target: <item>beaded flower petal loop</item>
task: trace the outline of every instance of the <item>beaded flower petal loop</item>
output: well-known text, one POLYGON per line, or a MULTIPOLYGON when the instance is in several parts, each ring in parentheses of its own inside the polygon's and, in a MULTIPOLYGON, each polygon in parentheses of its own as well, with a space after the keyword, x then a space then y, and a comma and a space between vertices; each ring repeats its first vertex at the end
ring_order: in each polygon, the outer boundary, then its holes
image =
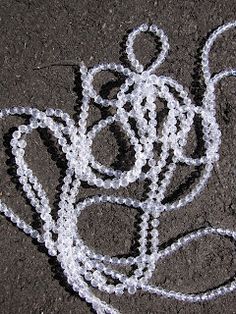
POLYGON ((129 34, 126 45, 126 50, 131 69, 127 68, 120 64, 104 63, 89 69, 82 63, 80 68, 82 81, 83 97, 78 124, 66 113, 58 109, 47 109, 43 112, 35 108, 25 107, 4 108, 0 112, 0 117, 4 118, 11 115, 28 115, 30 119, 28 125, 20 125, 14 133, 10 143, 17 167, 17 175, 29 201, 41 218, 43 223, 42 233, 34 229, 17 215, 0 200, 0 211, 28 235, 45 245, 49 254, 56 257, 62 268, 67 281, 78 294, 90 304, 97 313, 118 313, 118 311, 95 296, 88 284, 102 291, 119 295, 127 291, 132 295, 139 289, 158 295, 183 301, 194 302, 209 300, 236 290, 236 279, 219 287, 203 293, 190 294, 164 289, 149 283, 154 271, 158 271, 157 262, 194 241, 208 235, 226 236, 236 240, 236 231, 218 228, 205 228, 185 235, 164 249, 159 249, 159 218, 162 212, 175 210, 191 202, 202 190, 210 177, 214 164, 219 158, 219 150, 221 135, 215 116, 215 87, 218 81, 225 77, 236 75, 236 69, 228 69, 212 76, 209 67, 209 53, 215 41, 223 32, 236 26, 236 21, 220 27, 209 37, 202 51, 202 69, 206 87, 201 106, 196 106, 189 97, 183 86, 173 79, 162 75, 158 77, 155 72, 166 57, 169 48, 168 39, 162 30, 155 25, 142 25, 129 34), (81 212, 93 204, 105 204, 103 203, 122 204, 132 208, 138 208, 141 214, 138 255, 120 258, 99 254, 85 244, 78 232, 77 226, 81 212), (61 192, 57 220, 52 217, 48 197, 39 181, 24 159, 27 135, 37 128, 48 128, 56 138, 67 160, 67 168, 61 192), (101 130, 114 123, 119 123, 129 139, 135 153, 135 161, 131 169, 127 171, 116 170, 101 164, 93 156, 91 147, 94 139, 101 130), (174 174, 178 163, 202 167, 203 171, 199 181, 188 194, 172 203, 164 203, 165 196, 174 174), (112 195, 105 195, 89 197, 79 203, 75 200, 79 193, 82 181, 95 187, 116 190, 138 180, 150 182, 148 195, 145 201, 112 195), (146 69, 136 58, 133 47, 135 38, 142 32, 150 32, 159 38, 161 45, 161 51, 156 60, 146 69), (97 73, 108 70, 124 75, 125 79, 115 99, 104 99, 94 90, 93 81, 97 73), (197 115, 201 118, 205 154, 199 158, 193 158, 186 155, 185 148, 190 130, 197 115), (88 112, 91 100, 101 106, 112 106, 115 110, 115 114, 99 121, 92 129, 88 130, 87 124, 88 112), (161 130, 157 132, 157 115, 155 102, 157 98, 165 101, 168 111, 161 130), (133 273, 129 276, 112 268, 113 265, 133 266, 133 273), (162 147, 158 161, 153 157, 156 143, 162 147), (135 133, 130 122, 131 118, 135 121, 137 130, 135 133), (124 108, 128 102, 131 106, 131 111, 124 108), (109 278, 115 279, 114 284, 109 283, 109 278), (103 180, 97 173, 107 176, 103 180), (58 235, 56 241, 52 234, 58 235), (148 164, 148 171, 143 170, 148 164))

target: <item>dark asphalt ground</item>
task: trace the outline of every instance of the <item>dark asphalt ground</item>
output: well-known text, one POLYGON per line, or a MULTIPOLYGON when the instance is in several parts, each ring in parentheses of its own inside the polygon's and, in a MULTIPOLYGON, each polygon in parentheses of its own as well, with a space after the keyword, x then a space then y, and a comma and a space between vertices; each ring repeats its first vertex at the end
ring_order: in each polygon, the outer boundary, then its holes
MULTIPOLYGON (((88 67, 103 61, 120 62, 123 39, 128 30, 145 22, 158 24, 168 35, 171 48, 168 58, 157 72, 177 78, 197 99, 200 93, 195 87, 197 79, 199 48, 207 34, 221 24, 235 19, 236 0, 192 1, 149 1, 136 0, 130 1, 41 1, 23 1, 0 0, 0 100, 1 108, 17 105, 32 106, 42 109, 49 107, 60 108, 72 115, 78 111, 80 102, 80 84, 76 68, 60 66, 34 70, 39 65, 65 61, 75 63, 83 60, 88 67)), ((41 313, 80 314, 91 313, 91 308, 66 286, 58 265, 35 243, 4 218, 0 216, 0 314, 41 313)), ((160 229, 162 243, 195 229, 208 225, 236 229, 236 187, 235 176, 236 118, 235 95, 236 79, 230 78, 220 82, 217 91, 217 118, 222 131, 222 142, 219 165, 215 169, 206 189, 193 203, 174 213, 162 215, 160 229)), ((236 267, 235 244, 228 239, 217 237, 209 237, 190 245, 159 264, 152 282, 166 288, 189 292, 203 291, 229 281, 235 275, 236 267)), ((79 230, 86 242, 100 252, 116 255, 128 254, 134 246, 135 221, 138 215, 136 210, 117 205, 92 206, 81 214, 79 230)), ((102 295, 101 297, 126 314, 142 313, 195 314, 203 313, 226 314, 236 313, 235 292, 214 301, 198 304, 187 304, 154 296, 140 291, 134 296, 125 295, 121 297, 102 295)), ((53 204, 58 195, 58 185, 62 177, 64 160, 49 134, 34 132, 29 138, 26 159, 41 181, 53 204)), ((0 194, 2 199, 25 219, 37 226, 37 220, 14 179, 9 153, 9 139, 13 128, 25 120, 18 118, 10 118, 1 123, 0 159, 0 194)), ((96 139, 93 147, 95 156, 104 164, 111 165, 125 169, 129 166, 131 148, 118 129, 105 129, 96 139)), ((232 30, 219 39, 211 54, 212 71, 222 70, 228 66, 236 66, 236 31, 232 30)), ((153 42, 151 37, 142 36, 135 47, 139 57, 148 62, 153 54, 153 42)), ((194 170, 181 166, 173 182, 172 191, 179 185, 186 187, 184 183, 194 170)), ((137 183, 118 192, 118 194, 142 198, 146 186, 137 183)), ((106 83, 115 79, 107 75, 100 75, 95 83, 106 93, 110 85, 106 83)), ((99 107, 91 106, 90 125, 105 114, 99 107)), ((81 191, 80 197, 104 192, 84 185, 81 191)), ((192 137, 194 148, 194 133, 192 137)))

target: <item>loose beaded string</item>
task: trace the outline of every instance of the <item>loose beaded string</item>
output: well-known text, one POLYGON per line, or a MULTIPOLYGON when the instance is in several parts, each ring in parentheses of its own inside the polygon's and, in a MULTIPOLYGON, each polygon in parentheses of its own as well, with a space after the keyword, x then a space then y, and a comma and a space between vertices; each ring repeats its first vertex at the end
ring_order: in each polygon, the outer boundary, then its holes
POLYGON ((158 295, 183 301, 194 302, 209 300, 236 290, 236 278, 229 283, 203 293, 190 294, 164 289, 158 286, 149 285, 149 281, 159 261, 196 240, 209 235, 227 236, 236 241, 236 231, 218 228, 205 228, 185 235, 165 249, 159 249, 159 218, 162 212, 175 210, 191 202, 202 190, 210 177, 214 164, 219 158, 219 150, 221 134, 215 116, 215 85, 224 77, 236 75, 236 71, 232 69, 225 70, 212 76, 209 67, 209 53, 215 41, 223 32, 236 26, 236 21, 220 27, 209 37, 202 51, 202 67, 206 88, 201 107, 194 104, 182 86, 171 78, 164 76, 157 76, 154 72, 165 59, 169 48, 168 40, 163 31, 154 25, 149 26, 144 24, 130 33, 127 40, 126 51, 133 70, 126 68, 120 64, 100 64, 88 70, 85 65, 81 64, 81 73, 83 96, 78 126, 68 114, 58 109, 47 108, 44 112, 35 108, 17 107, 1 109, 0 119, 13 115, 29 115, 29 125, 20 125, 12 135, 11 145, 17 168, 17 175, 24 191, 31 204, 42 219, 43 224, 41 233, 34 229, 17 215, 0 200, 0 211, 22 230, 47 248, 49 254, 56 257, 62 268, 67 281, 78 294, 90 304, 97 313, 118 313, 118 311, 95 296, 88 284, 106 293, 122 294, 126 291, 132 295, 139 289, 158 295), (93 204, 103 204, 106 203, 125 205, 131 208, 138 208, 141 213, 141 221, 139 225, 139 240, 138 255, 120 258, 99 254, 85 244, 78 232, 77 226, 81 212, 93 204), (55 137, 65 155, 67 162, 67 168, 61 191, 57 220, 53 219, 47 195, 39 181, 30 168, 24 158, 28 135, 37 128, 48 128, 55 137), (128 137, 135 153, 135 161, 133 167, 127 171, 116 170, 101 164, 93 156, 91 146, 98 133, 113 123, 119 123, 123 131, 128 137), (178 163, 204 167, 199 181, 188 194, 172 203, 164 203, 165 196, 178 163), (105 195, 89 197, 77 204, 76 200, 82 180, 95 187, 118 189, 138 180, 150 182, 146 201, 112 195, 105 195), (135 38, 142 32, 151 32, 160 39, 162 49, 156 60, 146 69, 136 58, 133 47, 135 38), (125 77, 125 81, 121 86, 116 99, 104 99, 94 90, 93 81, 97 73, 108 70, 119 73, 125 77), (205 155, 199 158, 188 157, 185 152, 189 132, 196 116, 201 117, 205 155), (102 106, 111 106, 117 110, 115 114, 99 121, 90 131, 87 126, 88 112, 91 100, 102 106), (168 111, 161 132, 157 132, 157 115, 155 102, 157 98, 166 101, 168 111), (112 265, 133 266, 133 274, 129 276, 112 268, 112 265), (161 152, 158 161, 154 157, 155 144, 161 145, 161 152), (130 119, 135 119, 137 132, 131 128, 130 119), (128 101, 131 105, 131 110, 127 111, 124 106, 128 101), (116 284, 109 283, 109 278, 115 278, 116 284), (96 173, 106 175, 105 179, 100 178, 96 173), (144 171, 144 165, 149 165, 149 171, 144 171), (173 153, 169 165, 167 161, 173 153), (56 241, 53 235, 57 235, 56 241))

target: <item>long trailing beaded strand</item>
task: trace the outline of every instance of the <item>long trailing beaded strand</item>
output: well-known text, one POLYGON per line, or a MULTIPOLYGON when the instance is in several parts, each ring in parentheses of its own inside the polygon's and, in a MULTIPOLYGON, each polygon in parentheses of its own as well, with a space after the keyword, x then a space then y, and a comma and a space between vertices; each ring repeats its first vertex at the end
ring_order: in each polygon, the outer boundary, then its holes
POLYGON ((190 243, 208 235, 226 236, 236 240, 236 231, 219 228, 206 228, 189 233, 164 249, 159 249, 159 218, 162 212, 175 210, 191 202, 204 188, 211 174, 214 164, 219 158, 221 135, 215 116, 215 86, 223 77, 236 76, 235 69, 228 69, 212 76, 209 67, 209 53, 216 39, 224 32, 236 26, 236 21, 222 26, 212 33, 202 50, 202 68, 206 88, 201 106, 196 106, 189 97, 181 84, 169 77, 155 75, 155 71, 165 59, 169 48, 168 39, 162 30, 155 25, 144 24, 132 31, 128 36, 126 50, 132 69, 125 68, 122 64, 106 63, 97 65, 90 69, 81 63, 81 73, 83 96, 78 126, 68 114, 58 109, 47 108, 45 112, 29 107, 16 107, 1 109, 0 119, 13 115, 28 115, 30 119, 28 125, 20 125, 12 135, 12 139, 10 143, 17 167, 17 175, 24 191, 31 204, 42 219, 43 224, 41 233, 25 222, 0 200, 0 212, 7 217, 22 230, 47 248, 49 254, 56 257, 62 268, 67 281, 78 294, 90 304, 97 313, 118 313, 118 311, 95 296, 89 285, 107 293, 123 294, 125 290, 132 295, 139 289, 161 296, 189 302, 207 301, 236 290, 236 278, 229 283, 203 293, 190 294, 165 289, 148 284, 159 261, 183 248, 190 243), (93 204, 103 204, 107 202, 140 209, 141 221, 139 225, 139 242, 138 255, 120 258, 99 254, 85 244, 78 232, 77 225, 81 212, 93 204), (60 197, 57 220, 53 219, 47 195, 39 181, 24 159, 27 137, 34 129, 47 128, 52 132, 65 155, 67 162, 67 168, 60 197), (97 161, 92 154, 92 144, 98 133, 113 123, 119 123, 123 131, 128 137, 135 153, 135 162, 131 169, 123 172, 103 165, 97 161), (164 199, 177 165, 181 162, 187 165, 202 166, 203 170, 199 181, 188 194, 172 203, 164 203, 164 199), (97 188, 118 189, 138 180, 150 182, 148 194, 145 201, 113 195, 104 195, 89 197, 78 203, 76 201, 82 180, 97 188), (156 60, 146 69, 136 58, 133 47, 135 39, 142 32, 150 32, 159 38, 163 48, 156 60), (119 73, 125 77, 125 81, 121 86, 116 99, 104 99, 94 90, 93 81, 97 73, 108 70, 119 73), (193 159, 185 154, 185 148, 195 115, 201 117, 205 153, 203 157, 193 159), (111 106, 117 110, 114 115, 101 120, 88 131, 87 125, 88 111, 91 100, 102 106, 111 106), (161 132, 157 133, 157 115, 155 101, 158 98, 165 101, 168 111, 161 132), (128 275, 112 268, 112 265, 133 266, 133 274, 128 275), (161 145, 161 151, 159 160, 154 159, 155 144, 161 145), (137 131, 133 131, 130 118, 135 119, 137 131), (126 102, 131 104, 131 110, 127 111, 125 107, 126 102), (114 278, 118 283, 110 284, 108 278, 114 278), (106 178, 102 179, 97 173, 105 174, 106 178), (144 171, 144 165, 148 165, 148 170, 144 171), (171 163, 167 162, 172 153, 171 163))

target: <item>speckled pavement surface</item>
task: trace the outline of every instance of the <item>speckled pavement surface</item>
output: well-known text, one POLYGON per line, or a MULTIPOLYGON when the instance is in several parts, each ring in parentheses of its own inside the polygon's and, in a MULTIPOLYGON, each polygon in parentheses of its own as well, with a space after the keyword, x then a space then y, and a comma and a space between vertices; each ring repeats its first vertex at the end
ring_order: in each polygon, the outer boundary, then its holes
MULTIPOLYGON (((199 92, 196 88, 199 48, 207 34, 221 24, 235 19, 236 0, 192 1, 145 1, 141 0, 125 1, 40 1, 10 1, 0 0, 0 100, 1 108, 15 105, 34 106, 40 109, 48 107, 60 108, 72 115, 79 111, 80 97, 79 77, 75 67, 55 66, 34 71, 38 65, 65 62, 79 63, 82 59, 88 67, 103 61, 119 62, 122 54, 122 43, 128 30, 145 22, 158 24, 168 35, 171 48, 168 58, 158 71, 176 79, 193 94, 192 98, 199 98, 199 92)), ((91 308, 67 287, 55 260, 48 257, 42 249, 3 217, 0 217, 0 314, 41 313, 80 314, 91 313, 91 308)), ((160 231, 162 244, 190 231, 208 225, 236 229, 236 184, 235 180, 236 116, 236 79, 230 78, 220 82, 217 91, 217 118, 222 131, 222 143, 219 164, 215 169, 206 189, 193 203, 173 213, 164 214, 161 219, 160 231)), ((187 292, 197 292, 212 288, 230 280, 235 275, 236 267, 235 244, 228 239, 214 236, 195 242, 158 265, 152 282, 167 288, 187 292)), ((128 254, 135 246, 135 235, 138 212, 123 206, 105 205, 89 207, 81 216, 78 228, 85 241, 100 252, 116 255, 128 254)), ((97 294, 125 314, 143 313, 194 314, 201 313, 236 313, 236 295, 233 293, 211 302, 192 304, 169 300, 141 292, 133 296, 125 295, 121 297, 97 294)), ((41 181, 53 205, 58 196, 58 187, 64 171, 64 158, 48 133, 36 131, 30 136, 26 159, 41 181)), ((25 200, 22 192, 14 178, 14 171, 9 153, 9 139, 14 127, 25 120, 18 118, 10 118, 0 124, 1 137, 0 146, 0 194, 2 199, 26 220, 39 227, 37 219, 25 200)), ((93 146, 94 155, 104 164, 124 169, 130 166, 131 152, 128 141, 117 128, 106 129, 97 136, 93 146)), ((236 30, 231 30, 219 39, 211 54, 212 72, 236 65, 236 30)), ((175 177, 170 193, 172 199, 181 195, 191 184, 189 176, 194 177, 194 169, 180 167, 175 177)), ((135 47, 139 57, 148 63, 153 53, 153 41, 150 36, 142 36, 135 47)), ((137 183, 116 193, 124 195, 143 199, 146 186, 137 183)), ((105 94, 115 78, 104 74, 96 80, 97 87, 105 94)), ((90 115, 90 125, 107 113, 92 105, 90 115)), ((84 185, 81 191, 80 198, 104 192, 84 185)), ((195 136, 193 132, 189 150, 194 150, 195 136)), ((163 109, 159 103, 157 110, 163 109)))

